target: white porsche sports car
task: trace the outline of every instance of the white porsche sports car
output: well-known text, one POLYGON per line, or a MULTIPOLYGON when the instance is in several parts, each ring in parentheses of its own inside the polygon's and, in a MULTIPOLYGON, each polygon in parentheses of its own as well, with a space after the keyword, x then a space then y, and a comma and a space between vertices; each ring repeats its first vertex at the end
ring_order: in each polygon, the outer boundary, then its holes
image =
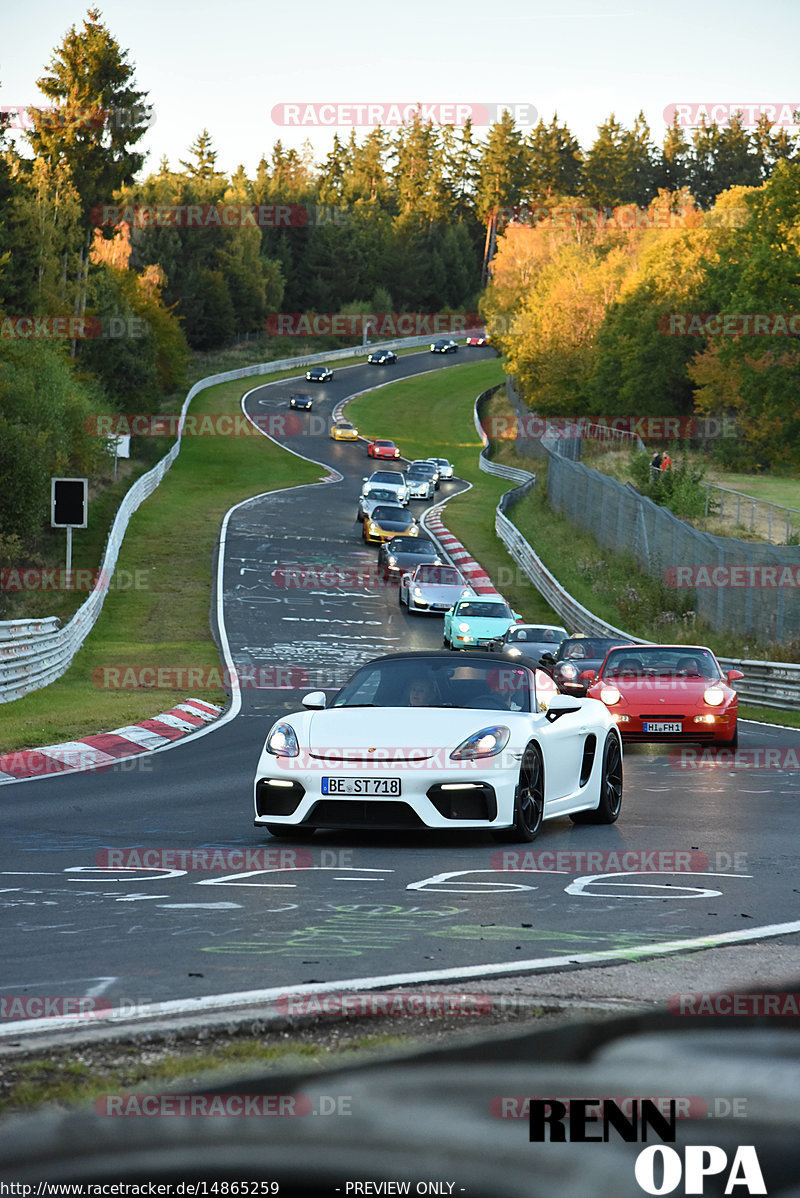
POLYGON ((318 828, 360 828, 383 829, 444 828, 487 829, 500 841, 525 842, 535 839, 543 820, 566 815, 580 823, 613 823, 620 813, 623 783, 621 738, 607 707, 599 701, 557 694, 536 698, 537 671, 492 653, 428 651, 391 654, 362 665, 328 704, 323 690, 304 696, 303 710, 280 718, 269 731, 258 764, 254 785, 255 823, 276 836, 299 837, 318 828))

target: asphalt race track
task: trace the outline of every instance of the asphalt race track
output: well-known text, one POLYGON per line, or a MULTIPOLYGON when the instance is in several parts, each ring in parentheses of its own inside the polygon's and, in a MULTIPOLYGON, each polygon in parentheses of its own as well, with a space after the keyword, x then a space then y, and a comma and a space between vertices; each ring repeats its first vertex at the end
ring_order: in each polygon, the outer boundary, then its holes
MULTIPOLYGON (((244 405, 253 418, 286 414, 291 390, 312 391, 314 412, 293 415, 283 428, 286 446, 322 464, 319 474, 336 480, 249 500, 230 514, 220 561, 223 610, 216 615, 244 684, 237 717, 170 749, 103 770, 10 784, 2 788, 0 870, 4 959, 0 994, 105 995, 113 1005, 174 1001, 353 979, 516 971, 591 959, 594 953, 626 954, 704 937, 769 935, 798 918, 796 772, 774 769, 677 768, 667 746, 636 746, 626 750, 624 813, 614 827, 579 827, 564 819, 546 823, 534 846, 504 848, 482 833, 317 833, 311 841, 275 840, 252 825, 252 781, 260 748, 270 723, 309 690, 340 685, 356 665, 386 651, 441 646, 441 620, 407 615, 393 588, 361 585, 378 552, 363 544, 355 513, 360 480, 375 467, 363 443, 334 443, 328 436, 328 417, 339 400, 385 381, 464 362, 464 350, 457 357, 413 354, 392 367, 339 367, 328 385, 283 380, 250 391, 244 405), (185 867, 157 868, 104 853, 171 849, 185 867), (314 585, 289 585, 297 570, 319 572, 314 585), (325 569, 345 575, 335 586, 325 582, 325 569), (639 854, 610 860, 599 853, 639 854)), ((800 732, 753 724, 741 727, 740 747, 800 747, 800 732)), ((462 488, 457 480, 443 485, 439 498, 462 488)))

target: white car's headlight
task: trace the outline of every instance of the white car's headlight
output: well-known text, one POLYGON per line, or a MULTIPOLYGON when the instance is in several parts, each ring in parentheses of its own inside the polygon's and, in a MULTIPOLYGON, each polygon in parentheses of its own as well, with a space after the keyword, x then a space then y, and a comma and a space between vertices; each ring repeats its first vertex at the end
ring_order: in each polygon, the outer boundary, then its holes
POLYGON ((613 686, 605 686, 601 689, 600 698, 602 702, 609 706, 618 703, 621 699, 621 694, 617 688, 613 686))
POLYGON ((463 622, 459 624, 459 632, 465 633, 469 632, 470 628, 469 623, 463 622))
POLYGON ((451 760, 467 760, 495 756, 502 752, 508 742, 510 735, 510 730, 503 726, 492 726, 480 730, 463 741, 450 755, 451 760))
POLYGON ((719 706, 725 701, 725 695, 722 689, 716 686, 713 686, 706 689, 703 696, 705 703, 711 706, 719 706))
POLYGON ((299 755, 299 746, 295 730, 287 723, 278 723, 270 732, 265 743, 266 751, 278 757, 295 757, 299 755))
POLYGON ((413 593, 415 597, 419 597, 422 595, 422 591, 420 587, 419 586, 415 586, 413 592, 413 593))
POLYGON ((462 598, 469 598, 471 594, 471 593, 470 589, 466 588, 462 591, 462 598))

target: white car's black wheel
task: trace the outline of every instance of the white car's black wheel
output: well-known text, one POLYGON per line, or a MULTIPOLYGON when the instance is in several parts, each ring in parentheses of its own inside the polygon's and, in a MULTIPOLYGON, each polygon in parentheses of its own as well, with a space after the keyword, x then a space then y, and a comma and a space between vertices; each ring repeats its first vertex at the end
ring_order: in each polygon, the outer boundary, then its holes
POLYGON ((544 811, 544 771, 541 752, 537 746, 529 745, 525 752, 515 793, 514 806, 514 823, 511 828, 500 830, 493 833, 494 838, 503 842, 524 843, 533 841, 541 828, 544 811))
POLYGON ((621 811, 623 787, 623 774, 622 755, 617 735, 611 729, 607 735, 603 751, 602 770, 600 784, 600 800, 597 808, 576 813, 570 817, 575 824, 609 824, 616 821, 621 811))

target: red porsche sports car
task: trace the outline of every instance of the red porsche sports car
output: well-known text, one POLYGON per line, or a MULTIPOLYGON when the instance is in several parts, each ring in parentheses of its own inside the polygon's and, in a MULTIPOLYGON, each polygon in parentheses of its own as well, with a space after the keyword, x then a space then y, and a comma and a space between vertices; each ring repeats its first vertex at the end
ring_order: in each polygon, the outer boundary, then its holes
POLYGON ((399 449, 392 440, 372 440, 368 446, 368 456, 375 458, 387 458, 394 459, 399 458, 400 454, 399 449))
POLYGON ((725 675, 709 648, 681 645, 630 645, 610 649, 598 671, 586 671, 581 675, 589 684, 586 696, 602 700, 609 709, 625 741, 684 741, 718 744, 734 749, 738 742, 737 720, 738 698, 732 684, 744 676, 739 670, 730 670, 725 675))

